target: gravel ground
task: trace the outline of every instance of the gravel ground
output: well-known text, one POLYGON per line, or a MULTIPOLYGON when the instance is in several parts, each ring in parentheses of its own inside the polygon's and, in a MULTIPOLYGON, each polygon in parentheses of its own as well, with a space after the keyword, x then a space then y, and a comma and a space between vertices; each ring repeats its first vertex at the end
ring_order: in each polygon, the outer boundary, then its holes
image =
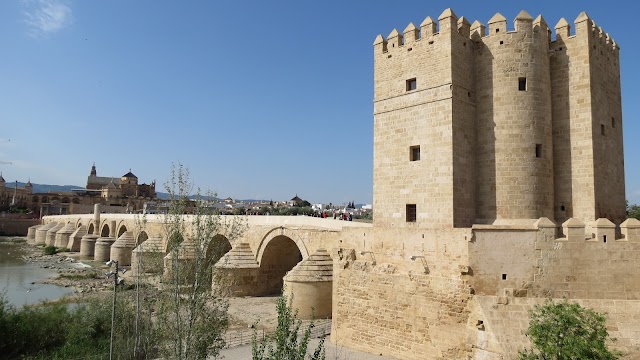
MULTIPOLYGON (((337 346, 326 340, 325 347, 326 360, 393 360, 393 358, 381 356, 379 355, 351 350, 343 347, 337 346)), ((227 360, 251 359, 251 345, 244 345, 222 350, 221 355, 227 360)), ((309 347, 311 349, 309 353, 312 354, 314 349, 318 344, 319 339, 311 339, 309 347)))

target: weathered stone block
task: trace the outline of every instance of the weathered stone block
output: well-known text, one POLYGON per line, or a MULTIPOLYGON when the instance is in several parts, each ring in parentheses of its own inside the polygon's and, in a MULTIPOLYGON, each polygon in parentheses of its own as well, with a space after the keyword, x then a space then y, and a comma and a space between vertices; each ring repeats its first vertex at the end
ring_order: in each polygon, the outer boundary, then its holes
POLYGON ((633 218, 629 218, 623 222, 620 226, 622 235, 623 235, 625 240, 632 242, 640 242, 640 220, 633 218))
POLYGON ((605 243, 608 241, 615 241, 615 224, 609 220, 605 218, 600 218, 592 223, 592 228, 594 232, 596 241, 605 243))
POLYGON ((563 233, 567 241, 574 242, 585 241, 585 223, 575 218, 570 218, 562 224, 563 233))

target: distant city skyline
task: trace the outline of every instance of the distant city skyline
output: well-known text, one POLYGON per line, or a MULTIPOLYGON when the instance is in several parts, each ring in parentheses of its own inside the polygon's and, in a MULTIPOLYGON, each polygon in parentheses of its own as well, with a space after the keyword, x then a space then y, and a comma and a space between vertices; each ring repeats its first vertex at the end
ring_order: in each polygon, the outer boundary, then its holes
POLYGON ((180 162, 189 168, 195 186, 235 199, 289 199, 297 194, 312 203, 372 203, 373 147, 373 42, 378 33, 386 37, 395 27, 400 32, 412 21, 417 27, 428 15, 435 19, 449 6, 457 15, 486 24, 497 11, 506 17, 511 30, 516 14, 523 9, 535 17, 541 13, 552 29, 562 16, 571 24, 583 10, 620 45, 621 63, 626 189, 628 201, 640 204, 640 143, 633 138, 639 133, 640 102, 634 101, 639 94, 638 49, 634 24, 624 19, 640 11, 638 3, 566 2, 555 1, 487 3, 446 1, 411 2, 395 8, 385 1, 262 2, 158 1, 153 0, 96 2, 64 0, 25 0, 0 2, 0 45, 3 50, 0 93, 0 168, 6 181, 83 186, 95 161, 99 176, 120 176, 130 169, 143 182, 157 181, 157 190, 162 192, 172 163, 180 162))

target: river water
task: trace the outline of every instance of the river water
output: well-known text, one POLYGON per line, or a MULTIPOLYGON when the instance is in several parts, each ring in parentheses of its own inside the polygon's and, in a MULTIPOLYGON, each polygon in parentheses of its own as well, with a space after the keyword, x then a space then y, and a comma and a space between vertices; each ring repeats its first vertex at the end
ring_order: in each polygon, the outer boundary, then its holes
POLYGON ((59 298, 66 294, 71 293, 72 289, 54 285, 37 283, 41 280, 50 277, 57 276, 56 272, 49 269, 44 269, 35 264, 28 263, 22 260, 22 256, 27 254, 21 248, 22 244, 10 242, 8 238, 0 237, 0 289, 8 303, 18 307, 25 305, 35 304, 45 300, 51 300, 59 298))

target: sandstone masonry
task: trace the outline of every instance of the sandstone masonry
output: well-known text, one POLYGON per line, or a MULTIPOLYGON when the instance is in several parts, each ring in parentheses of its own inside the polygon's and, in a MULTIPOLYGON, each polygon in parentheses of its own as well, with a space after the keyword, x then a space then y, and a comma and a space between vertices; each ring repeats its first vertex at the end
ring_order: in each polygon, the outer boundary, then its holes
POLYGON ((575 34, 571 36, 569 24, 562 18, 556 26, 556 37, 553 41, 549 28, 541 15, 534 19, 523 11, 515 18, 513 30, 507 30, 507 20, 499 13, 489 20, 489 29, 477 21, 470 25, 465 17, 458 18, 450 9, 440 15, 437 24, 428 16, 418 29, 412 23, 401 33, 394 29, 386 39, 379 35, 374 42, 374 205, 376 224, 407 227, 468 227, 474 224, 545 217, 562 222, 573 216, 587 222, 606 217, 619 225, 625 218, 625 199, 619 56, 619 46, 583 12, 575 21, 575 34), (415 217, 415 223, 407 223, 407 217, 415 217))
POLYGON ((546 298, 568 299, 610 314, 607 326, 620 341, 615 344, 631 358, 640 357, 640 325, 628 320, 640 316, 638 309, 640 274, 637 259, 640 222, 626 219, 622 133, 619 46, 583 12, 574 20, 575 33, 564 18, 557 22, 555 39, 542 15, 535 19, 522 10, 510 30, 503 15, 495 14, 486 26, 477 21, 471 24, 448 8, 435 21, 429 16, 417 27, 410 23, 401 33, 394 29, 386 38, 380 35, 374 41, 374 227, 369 231, 343 239, 334 253, 333 327, 332 340, 342 345, 404 359, 516 359, 518 350, 530 344, 524 334, 528 324, 528 310, 546 298))

